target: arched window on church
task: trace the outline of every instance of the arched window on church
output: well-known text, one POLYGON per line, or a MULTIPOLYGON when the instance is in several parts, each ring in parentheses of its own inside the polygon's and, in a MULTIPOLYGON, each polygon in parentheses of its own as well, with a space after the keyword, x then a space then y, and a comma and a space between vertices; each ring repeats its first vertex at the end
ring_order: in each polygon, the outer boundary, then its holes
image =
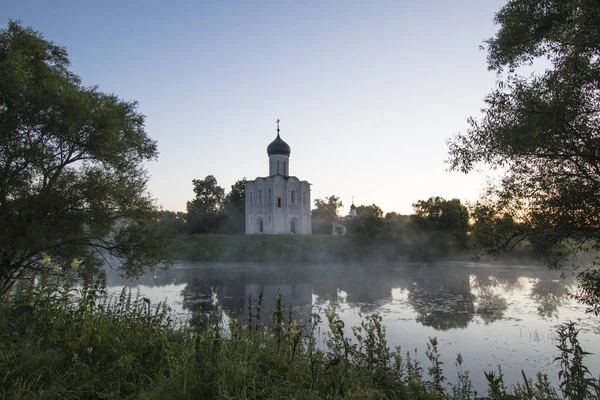
POLYGON ((273 189, 269 188, 268 193, 268 202, 271 203, 272 201, 272 190, 273 189))
POLYGON ((253 203, 253 193, 251 192, 249 193, 250 197, 249 195, 249 202, 251 206, 253 203))
POLYGON ((288 176, 286 175, 288 175, 287 168, 287 163, 284 161, 283 163, 284 175, 288 176))
POLYGON ((263 202, 262 195, 262 190, 259 190, 259 204, 263 202))
POLYGON ((277 174, 281 173, 280 172, 279 164, 279 160, 276 162, 277 166, 277 174))
POLYGON ((277 200, 277 204, 278 208, 281 208, 281 198, 278 198, 277 200))
POLYGON ((291 192, 291 203, 294 204, 295 204, 295 192, 293 189, 291 192))
POLYGON ((303 192, 303 205, 306 205, 306 192, 303 192))
POLYGON ((268 218, 268 222, 270 225, 271 221, 271 216, 269 213, 268 218))

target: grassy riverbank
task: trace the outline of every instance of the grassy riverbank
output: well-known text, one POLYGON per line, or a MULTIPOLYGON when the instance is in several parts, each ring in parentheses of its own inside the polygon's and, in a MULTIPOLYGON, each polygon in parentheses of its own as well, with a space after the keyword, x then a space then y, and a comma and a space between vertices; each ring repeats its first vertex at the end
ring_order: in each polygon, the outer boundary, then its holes
MULTIPOLYGON (((432 262, 446 260, 471 260, 476 251, 467 249, 458 250, 450 248, 442 255, 434 245, 425 241, 379 242, 364 244, 350 236, 314 235, 235 235, 197 234, 195 235, 179 235, 173 240, 172 248, 175 259, 189 261, 226 262, 305 263, 364 261, 401 261, 432 262)), ((506 260, 529 263, 533 262, 530 246, 522 244, 509 255, 502 255, 501 260, 506 260)))
MULTIPOLYGON (((54 275, 59 270, 43 271, 36 282, 22 283, 18 289, 0 301, 0 398, 7 399, 377 399, 468 399, 479 398, 472 388, 468 372, 463 370, 461 356, 456 357, 457 376, 451 385, 443 375, 435 338, 430 338, 425 354, 425 364, 416 361, 413 353, 387 347, 385 327, 377 314, 366 316, 357 328, 346 327, 332 308, 327 312, 324 321, 315 313, 307 324, 293 320, 284 305, 285 299, 277 298, 274 315, 264 315, 261 297, 248 304, 246 319, 232 318, 225 326, 217 315, 207 321, 196 315, 189 321, 172 320, 166 304, 151 304, 148 300, 125 291, 115 299, 106 298, 102 282, 89 282, 76 290, 74 278, 54 275), (324 350, 316 347, 316 334, 324 325, 328 328, 327 345, 324 350), (268 319, 272 321, 269 328, 262 323, 268 319)), ((489 385, 487 396, 492 399, 569 399, 598 398, 597 383, 586 370, 583 363, 585 357, 572 326, 563 326, 559 331, 559 357, 562 373, 558 380, 562 386, 558 393, 551 387, 549 378, 540 375, 520 382, 504 382, 501 372, 487 374, 489 385)))
POLYGON ((174 239, 172 248, 176 259, 191 261, 211 261, 234 262, 242 261, 257 262, 283 262, 304 263, 346 261, 355 255, 352 248, 352 242, 350 237, 325 235, 198 235, 180 235, 174 239))

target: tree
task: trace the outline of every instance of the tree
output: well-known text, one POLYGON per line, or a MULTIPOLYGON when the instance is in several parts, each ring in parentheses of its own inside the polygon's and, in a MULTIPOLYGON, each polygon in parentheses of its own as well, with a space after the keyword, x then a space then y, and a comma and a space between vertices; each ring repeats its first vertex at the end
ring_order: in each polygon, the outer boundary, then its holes
POLYGON ((390 222, 394 230, 398 230, 401 231, 405 230, 407 226, 410 222, 411 216, 409 215, 405 215, 394 212, 390 212, 385 214, 385 219, 390 222))
POLYGON ((405 251, 405 241, 402 232, 395 229, 395 223, 396 213, 388 214, 384 219, 382 209, 375 204, 366 206, 362 205, 356 207, 356 217, 350 219, 347 224, 348 231, 352 238, 353 245, 357 255, 361 257, 380 258, 391 260, 395 259, 405 251))
POLYGON ((193 179, 195 198, 187 203, 187 208, 189 229, 189 233, 212 233, 216 232, 219 225, 219 212, 221 211, 225 194, 224 188, 218 186, 216 178, 212 175, 208 175, 204 180, 197 179, 193 179))
POLYGON ((357 215, 363 215, 370 214, 378 218, 382 218, 383 216, 383 211, 380 207, 375 204, 371 204, 373 205, 361 205, 356 208, 357 215))
POLYGON ((314 234, 332 234, 332 224, 333 220, 339 218, 338 211, 343 205, 338 196, 332 195, 327 198, 321 199, 315 199, 315 207, 312 211, 311 215, 312 221, 312 230, 314 234))
POLYGON ((447 256, 452 248, 459 249, 466 249, 469 217, 468 210, 458 199, 446 200, 440 197, 432 197, 427 200, 421 200, 413 204, 415 213, 411 216, 409 225, 410 231, 409 239, 412 258, 427 261, 432 261, 447 256))
POLYGON ((176 212, 165 210, 160 212, 160 216, 159 225, 160 229, 167 230, 165 231, 175 233, 179 235, 184 234, 188 232, 187 214, 182 212, 176 212))
POLYGON ((84 87, 79 77, 70 71, 67 51, 44 39, 41 34, 14 21, 10 21, 7 28, 0 31, 0 227, 0 295, 5 294, 18 279, 31 277, 42 268, 50 266, 61 267, 71 265, 75 258, 80 259, 74 264, 81 272, 97 270, 106 255, 121 260, 117 268, 124 276, 135 276, 167 258, 171 244, 157 226, 159 214, 156 205, 146 190, 147 175, 142 166, 143 162, 157 158, 157 145, 144 131, 144 116, 137 112, 137 103, 120 100, 116 95, 101 93, 97 87, 84 87))
POLYGON ((469 220, 469 214, 467 208, 463 205, 459 199, 446 200, 440 197, 432 197, 427 200, 420 200, 412 205, 415 212, 411 219, 411 224, 417 231, 427 233, 435 238, 445 238, 445 246, 454 245, 460 248, 465 248, 468 236, 469 220))
MULTIPOLYGON (((495 37, 484 42, 488 53, 488 68, 498 72, 499 80, 497 87, 486 97, 482 119, 469 118, 470 127, 465 134, 458 134, 449 141, 450 169, 467 173, 480 164, 503 169, 504 175, 500 182, 487 191, 481 204, 491 210, 489 223, 502 225, 502 235, 491 234, 483 253, 494 254, 511 249, 517 241, 529 240, 536 255, 553 267, 562 267, 570 255, 579 250, 600 250, 600 94, 600 4, 596 1, 579 0, 567 1, 510 0, 496 15, 495 22, 501 26, 495 37), (542 73, 526 76, 520 73, 521 66, 536 65, 541 61, 550 66, 542 73), (507 215, 516 223, 501 224, 501 218, 508 222, 507 215)), ((581 300, 597 307, 599 290, 589 292, 581 300)), ((581 273, 582 282, 598 275, 581 273)), ((600 289, 600 281, 594 286, 600 289)))
POLYGON ((231 191, 225 196, 221 213, 222 226, 220 228, 220 232, 225 233, 243 233, 245 229, 245 187, 247 183, 246 177, 237 181, 231 186, 231 191))
POLYGON ((405 251, 406 249, 409 236, 409 231, 411 216, 399 214, 395 212, 390 212, 385 214, 385 220, 388 222, 391 236, 393 241, 398 245, 399 251, 405 251))
MULTIPOLYGON (((376 214, 371 207, 370 212, 361 213, 357 212, 357 216, 350 221, 349 224, 348 229, 354 240, 354 243, 367 247, 372 245, 389 241, 391 239, 390 234, 390 226, 389 221, 376 214)), ((360 205, 357 209, 361 207, 360 205)))

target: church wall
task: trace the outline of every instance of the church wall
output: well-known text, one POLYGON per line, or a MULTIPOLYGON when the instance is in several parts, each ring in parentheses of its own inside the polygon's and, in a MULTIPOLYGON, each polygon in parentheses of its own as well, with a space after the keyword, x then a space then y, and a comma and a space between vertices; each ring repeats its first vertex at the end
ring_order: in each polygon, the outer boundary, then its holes
POLYGON ((246 184, 246 234, 254 234, 259 233, 259 220, 263 220, 263 234, 291 234, 291 221, 296 219, 296 234, 312 234, 310 212, 311 208, 310 185, 305 181, 300 181, 295 177, 291 177, 287 180, 280 176, 260 178, 246 184), (281 199, 281 207, 278 206, 278 199, 281 199), (268 195, 271 188, 271 196, 268 195))
POLYGON ((303 226, 303 234, 312 234, 311 206, 311 194, 310 185, 306 180, 301 183, 301 194, 303 226))
POLYGON ((287 211, 287 203, 285 194, 286 188, 286 184, 284 183, 280 185, 279 190, 277 190, 278 198, 281 198, 281 207, 276 206, 276 220, 277 224, 275 228, 275 234, 281 234, 288 233, 286 229, 287 211))

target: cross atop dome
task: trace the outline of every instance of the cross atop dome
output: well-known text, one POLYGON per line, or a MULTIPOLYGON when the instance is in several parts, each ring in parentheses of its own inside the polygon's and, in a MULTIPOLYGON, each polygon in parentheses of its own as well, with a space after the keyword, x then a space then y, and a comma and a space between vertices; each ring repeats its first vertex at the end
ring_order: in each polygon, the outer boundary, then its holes
POLYGON ((281 139, 280 134, 280 121, 278 118, 276 122, 277 124, 277 136, 274 141, 269 144, 267 148, 267 152, 269 156, 274 155, 284 155, 289 157, 291 153, 291 148, 286 142, 281 139))

